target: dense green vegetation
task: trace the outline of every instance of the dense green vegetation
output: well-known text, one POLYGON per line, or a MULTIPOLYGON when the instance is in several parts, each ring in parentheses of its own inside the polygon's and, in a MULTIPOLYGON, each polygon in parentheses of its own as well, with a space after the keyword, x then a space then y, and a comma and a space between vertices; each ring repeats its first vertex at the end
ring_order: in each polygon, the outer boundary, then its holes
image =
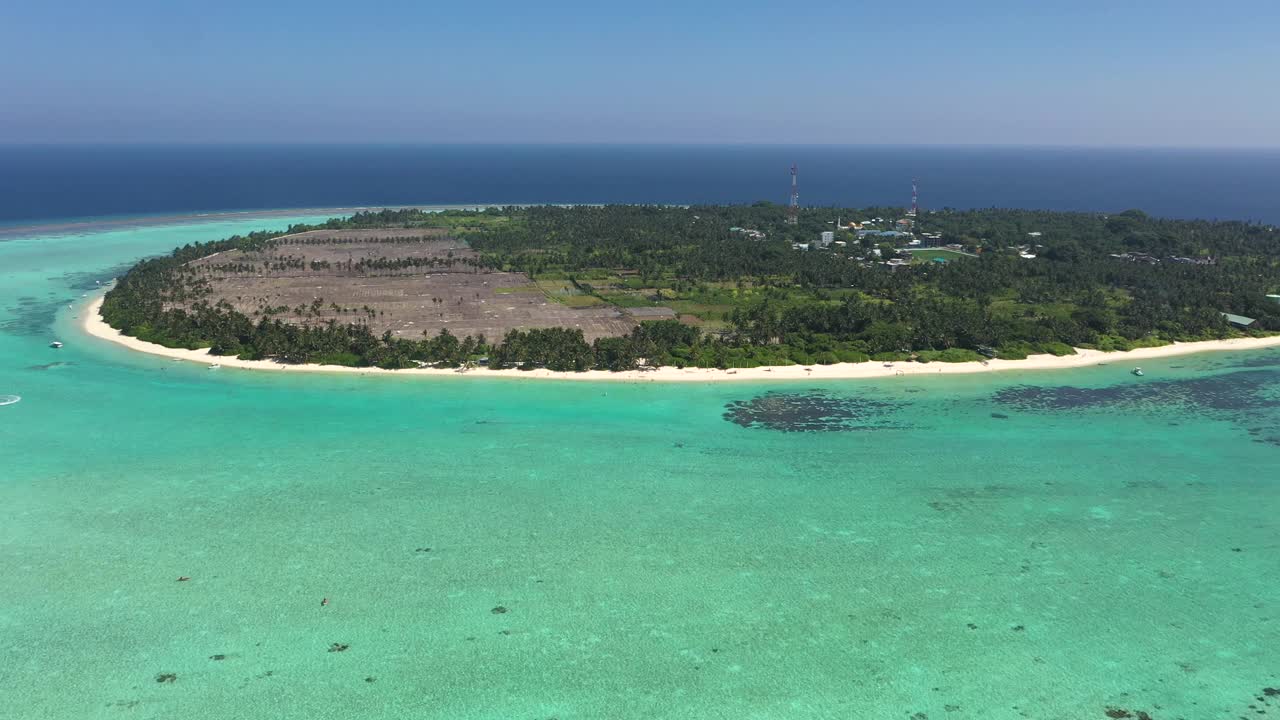
POLYGON ((183 265, 196 258, 235 248, 256 249, 277 237, 267 232, 181 248, 168 257, 146 260, 127 273, 107 296, 102 313, 109 324, 141 339, 172 346, 209 347, 213 353, 291 362, 319 362, 399 368, 425 364, 456 366, 487 355, 494 367, 546 367, 557 370, 628 369, 638 364, 725 367, 899 359, 960 361, 995 355, 1017 359, 1036 352, 1068 353, 1073 346, 1112 350, 1242 334, 1223 319, 1222 311, 1258 319, 1248 332, 1280 331, 1280 306, 1264 296, 1280 291, 1280 231, 1242 222, 1156 220, 1136 210, 1114 215, 1012 210, 937 211, 916 218, 914 232, 977 255, 891 267, 882 263, 908 238, 860 237, 845 229, 835 230, 838 243, 821 250, 795 250, 792 242, 812 242, 837 221, 885 220, 866 227, 886 231, 903 212, 896 209, 806 209, 797 225, 786 225, 783 207, 760 202, 749 206, 638 206, 501 208, 475 212, 382 211, 327 222, 322 228, 443 226, 481 253, 481 264, 571 286, 577 297, 624 307, 669 306, 699 328, 673 321, 645 322, 629 336, 587 343, 580 332, 557 328, 510 333, 498 342, 442 335, 417 341, 376 335, 360 322, 301 328, 264 316, 256 322, 226 306, 203 302, 207 289, 183 265), (751 239, 742 229, 763 232, 765 239, 751 239))

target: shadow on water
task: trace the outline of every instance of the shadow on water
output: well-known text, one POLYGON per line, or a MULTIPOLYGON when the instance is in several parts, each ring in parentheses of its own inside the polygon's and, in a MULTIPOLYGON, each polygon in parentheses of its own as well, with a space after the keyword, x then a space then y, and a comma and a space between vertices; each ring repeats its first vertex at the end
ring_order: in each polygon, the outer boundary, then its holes
POLYGON ((76 363, 67 361, 57 361, 48 363, 33 365, 25 367, 26 370, 39 371, 44 371, 55 370, 72 367, 76 363))
MULTIPOLYGON (((992 398, 1000 405, 1026 412, 1045 413, 1081 411, 1109 411, 1129 413, 1154 413, 1174 408, 1184 412, 1229 420, 1244 426, 1256 442, 1280 446, 1280 424, 1273 411, 1280 407, 1280 370, 1260 369, 1245 369, 1238 371, 1193 378, 1134 383, 1096 388, 1065 386, 1014 386, 997 391, 992 398)), ((1275 357, 1245 360, 1235 367, 1258 368, 1280 365, 1275 357)))

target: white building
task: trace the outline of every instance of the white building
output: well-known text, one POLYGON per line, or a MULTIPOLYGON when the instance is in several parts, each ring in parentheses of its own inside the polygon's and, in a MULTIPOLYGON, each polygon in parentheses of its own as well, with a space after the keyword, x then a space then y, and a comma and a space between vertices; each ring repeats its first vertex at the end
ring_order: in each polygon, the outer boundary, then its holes
POLYGON ((834 231, 823 231, 821 234, 821 246, 826 247, 830 245, 834 240, 834 231))

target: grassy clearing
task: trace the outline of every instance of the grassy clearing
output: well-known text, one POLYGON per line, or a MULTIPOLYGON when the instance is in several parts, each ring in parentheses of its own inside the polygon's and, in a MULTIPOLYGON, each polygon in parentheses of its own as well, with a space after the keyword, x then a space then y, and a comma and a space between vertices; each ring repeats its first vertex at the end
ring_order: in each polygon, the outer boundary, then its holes
POLYGON ((616 292, 601 293, 603 298, 610 303, 618 307, 626 308, 643 307, 652 307, 658 304, 644 294, 616 292))
POLYGON ((1070 319, 1078 307, 1072 303, 1023 303, 1013 300, 996 300, 991 303, 992 314, 998 317, 1009 318, 1049 318, 1070 319))
POLYGON ((555 297, 556 301, 568 307, 575 308, 583 308, 603 306, 609 304, 597 297, 588 295, 565 295, 555 297))
POLYGON ((572 282, 566 279, 544 279, 540 278, 534 282, 538 289, 548 296, 582 294, 573 286, 572 282))
POLYGON ((674 300, 663 303, 681 315, 692 315, 706 321, 722 321, 725 313, 732 311, 733 306, 726 304, 708 304, 700 303, 690 300, 674 300))
POLYGON ((598 307, 610 304, 600 298, 583 292, 573 285, 572 280, 557 280, 541 279, 535 282, 538 289, 549 299, 562 305, 576 309, 598 307))

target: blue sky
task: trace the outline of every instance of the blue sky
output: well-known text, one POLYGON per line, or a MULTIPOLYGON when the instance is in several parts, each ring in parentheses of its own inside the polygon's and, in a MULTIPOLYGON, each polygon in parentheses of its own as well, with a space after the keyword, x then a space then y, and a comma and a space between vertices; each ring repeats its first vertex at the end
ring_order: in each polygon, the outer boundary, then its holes
POLYGON ((1280 147, 1280 40, 1280 1, 916 0, 912 2, 632 2, 407 2, 77 1, 6 2, 0 9, 0 142, 534 142, 1147 145, 1280 147))

